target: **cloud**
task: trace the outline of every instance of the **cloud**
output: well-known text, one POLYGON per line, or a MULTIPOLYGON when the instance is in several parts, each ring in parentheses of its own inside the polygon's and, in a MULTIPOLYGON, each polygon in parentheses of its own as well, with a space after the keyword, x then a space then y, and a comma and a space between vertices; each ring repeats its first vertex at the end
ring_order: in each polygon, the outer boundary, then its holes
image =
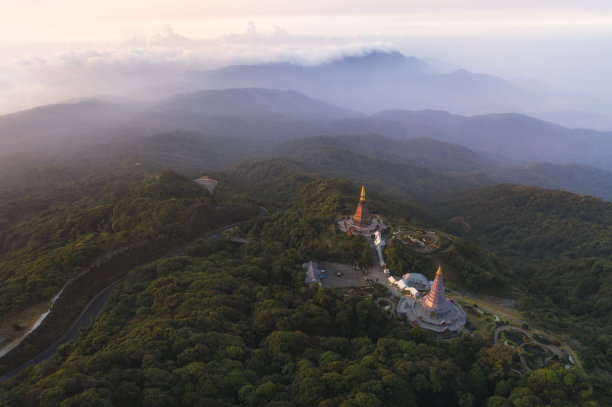
POLYGON ((102 93, 129 96, 143 93, 140 89, 173 89, 186 90, 185 72, 211 69, 232 64, 277 62, 281 61, 310 65, 329 61, 343 56, 358 55, 374 50, 396 50, 390 43, 368 38, 321 37, 292 35, 277 26, 268 31, 258 31, 255 23, 249 21, 244 32, 207 40, 194 40, 180 34, 169 26, 165 26, 159 31, 148 35, 136 32, 126 32, 120 43, 92 44, 85 46, 75 46, 46 53, 28 54, 17 57, 0 67, 0 114, 62 100, 102 93))
POLYGON ((0 76, 0 114, 68 99, 99 94, 109 94, 118 96, 152 98, 178 91, 194 91, 184 72, 212 69, 227 65, 278 62, 312 65, 323 63, 346 56, 357 56, 374 50, 397 51, 420 57, 435 57, 478 72, 501 72, 495 68, 503 68, 509 78, 517 76, 538 79, 561 90, 590 91, 600 97, 611 94, 612 86, 607 77, 612 61, 606 52, 609 38, 549 38, 537 41, 527 37, 520 41, 510 38, 446 38, 392 37, 376 34, 348 36, 296 35, 276 26, 261 31, 254 22, 246 20, 243 32, 221 36, 213 39, 194 39, 184 35, 167 24, 156 32, 148 33, 133 31, 125 32, 122 40, 115 42, 75 44, 0 59, 0 76))

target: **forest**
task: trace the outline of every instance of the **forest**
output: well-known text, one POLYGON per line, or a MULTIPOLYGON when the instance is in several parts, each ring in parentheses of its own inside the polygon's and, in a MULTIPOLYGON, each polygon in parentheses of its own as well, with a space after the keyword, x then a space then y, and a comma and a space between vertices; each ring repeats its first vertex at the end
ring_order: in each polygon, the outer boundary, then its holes
POLYGON ((36 301, 48 299, 58 292, 62 285, 103 254, 130 244, 146 241, 160 250, 169 249, 216 227, 258 213, 255 206, 230 207, 228 202, 217 202, 201 187, 176 173, 143 171, 131 173, 120 172, 88 177, 72 183, 65 184, 51 192, 30 194, 13 200, 3 200, 0 209, 0 281, 3 287, 0 296, 0 315, 6 316, 36 301))
POLYGON ((519 304, 525 316, 547 329, 560 335, 565 335, 579 341, 583 360, 588 367, 600 371, 605 379, 612 369, 612 254, 609 249, 612 245, 610 226, 612 222, 612 204, 593 197, 533 187, 510 185, 501 185, 464 192, 442 206, 441 212, 448 218, 461 215, 471 226, 469 233, 451 225, 450 229, 493 251, 511 265, 517 279, 522 282, 525 292, 519 304))
MULTIPOLYGON (((376 303, 377 290, 329 290, 316 285, 305 286, 301 264, 306 260, 362 261, 370 252, 364 240, 339 233, 333 222, 338 214, 354 210, 357 187, 347 181, 316 176, 286 174, 234 192, 233 198, 244 197, 244 204, 263 204, 268 212, 241 225, 238 233, 253 240, 243 245, 226 240, 196 240, 184 254, 132 269, 130 277, 116 288, 104 313, 82 330, 78 340, 64 345, 55 356, 0 385, 0 404, 8 406, 279 406, 471 406, 606 405, 604 397, 593 388, 592 378, 554 362, 549 367, 520 374, 510 370, 514 355, 507 346, 493 346, 467 334, 449 341, 434 340, 423 329, 403 327, 376 303)), ((473 256, 474 267, 488 268, 497 260, 492 254, 481 262, 473 256)), ((398 254, 393 261, 404 261, 407 267, 425 259, 398 254)))

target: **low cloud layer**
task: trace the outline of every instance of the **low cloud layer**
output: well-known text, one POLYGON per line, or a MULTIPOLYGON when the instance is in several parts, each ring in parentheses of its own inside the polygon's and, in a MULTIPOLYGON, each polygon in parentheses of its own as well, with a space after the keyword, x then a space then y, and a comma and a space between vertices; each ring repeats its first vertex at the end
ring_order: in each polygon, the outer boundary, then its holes
POLYGON ((57 45, 42 52, 30 53, 13 51, 11 56, 0 60, 0 79, 0 113, 6 113, 69 99, 103 94, 148 99, 179 91, 193 90, 183 74, 191 71, 211 69, 232 64, 246 64, 284 61, 298 64, 313 65, 349 55, 359 55, 373 50, 398 51, 419 57, 434 57, 474 71, 498 74, 510 79, 518 77, 535 79, 562 91, 582 91, 600 96, 612 93, 612 87, 606 73, 612 66, 612 60, 598 50, 607 48, 607 38, 593 40, 589 38, 567 40, 554 38, 542 38, 539 43, 525 39, 499 38, 436 38, 392 37, 375 34, 349 37, 334 37, 295 35, 277 27, 267 30, 258 30, 254 23, 249 22, 243 32, 205 40, 192 39, 167 26, 152 34, 126 32, 122 42, 57 45))
POLYGON ((212 40, 191 40, 167 26, 160 31, 151 35, 127 32, 124 42, 116 44, 90 44, 86 46, 75 46, 42 54, 19 56, 0 66, 0 114, 68 99, 103 94, 126 97, 149 96, 167 89, 187 90, 183 78, 184 72, 212 69, 233 64, 245 64, 283 61, 307 65, 317 64, 347 55, 359 55, 372 50, 396 50, 392 44, 368 39, 324 38, 305 36, 294 36, 279 28, 266 32, 257 32, 254 23, 250 23, 243 34, 232 34, 212 40))

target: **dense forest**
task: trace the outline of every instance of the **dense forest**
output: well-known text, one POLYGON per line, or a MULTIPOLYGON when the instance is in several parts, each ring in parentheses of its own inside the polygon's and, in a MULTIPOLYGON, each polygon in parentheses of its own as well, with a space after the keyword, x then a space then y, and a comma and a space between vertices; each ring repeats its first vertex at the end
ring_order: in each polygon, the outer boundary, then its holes
POLYGON ((498 254, 511 264, 516 276, 525 284, 526 294, 519 303, 526 317, 533 320, 552 332, 578 339, 584 361, 589 368, 601 368, 608 372, 612 371, 612 251, 612 235, 609 228, 612 223, 612 204, 593 197, 531 187, 508 185, 502 185, 465 192, 456 196, 443 207, 442 212, 449 218, 461 216, 470 226, 469 232, 462 226, 453 225, 454 231, 474 240, 498 254))
POLYGON ((83 330, 78 341, 64 345, 54 357, 0 385, 0 404, 10 406, 179 406, 234 405, 265 406, 317 405, 322 406, 476 406, 599 405, 588 379, 576 369, 566 369, 554 362, 550 367, 519 374, 511 370, 514 354, 505 346, 491 347, 468 334, 447 342, 432 340, 425 330, 403 327, 375 302, 378 290, 331 290, 316 286, 304 286, 303 262, 312 259, 352 262, 370 254, 364 240, 339 233, 333 222, 338 213, 354 210, 356 187, 346 181, 298 175, 288 175, 256 185, 252 199, 265 205, 269 212, 240 226, 239 234, 252 238, 251 244, 240 245, 227 240, 197 240, 184 254, 131 270, 130 278, 117 287, 104 313, 83 330))
POLYGON ((98 257, 111 251, 137 243, 154 245, 157 250, 169 249, 217 227, 250 217, 257 213, 257 206, 236 206, 217 197, 213 199, 206 190, 189 180, 172 172, 120 172, 86 177, 43 192, 32 192, 18 198, 0 200, 0 280, 2 287, 0 294, 0 315, 5 317, 36 301, 48 300, 57 293, 64 283, 81 272, 98 257))

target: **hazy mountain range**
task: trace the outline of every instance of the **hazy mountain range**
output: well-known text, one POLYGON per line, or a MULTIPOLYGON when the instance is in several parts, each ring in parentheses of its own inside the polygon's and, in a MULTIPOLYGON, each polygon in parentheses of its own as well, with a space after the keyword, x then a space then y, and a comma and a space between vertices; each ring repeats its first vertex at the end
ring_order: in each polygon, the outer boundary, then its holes
MULTIPOLYGON (((420 111, 390 110, 368 115, 336 106, 291 90, 246 89, 209 90, 172 96, 159 102, 146 105, 93 100, 46 106, 0 117, 0 180, 31 173, 36 166, 77 165, 83 172, 71 170, 71 174, 85 173, 92 169, 120 165, 138 165, 173 168, 188 173, 227 168, 242 161, 272 157, 291 159, 330 175, 339 174, 356 182, 376 182, 377 177, 396 179, 391 184, 418 200, 457 190, 503 182, 518 183, 560 189, 612 199, 612 133, 592 130, 575 130, 520 114, 491 114, 467 117, 434 110, 420 111)), ((428 66, 417 60, 406 58, 404 62, 410 71, 424 72, 428 66)), ((373 69, 369 56, 362 63, 373 69)), ((354 66, 357 61, 349 60, 342 63, 354 66)), ((392 54, 388 58, 395 60, 399 56, 392 54)))
POLYGON ((347 108, 367 113, 391 109, 422 110, 427 109, 442 110, 464 115, 513 112, 527 114, 574 128, 612 129, 612 106, 608 103, 583 94, 568 94, 545 91, 490 75, 475 73, 405 56, 398 52, 373 52, 362 56, 345 57, 334 61, 313 66, 306 66, 284 63, 228 66, 217 70, 191 73, 189 78, 200 88, 260 87, 284 90, 293 89, 347 108))

